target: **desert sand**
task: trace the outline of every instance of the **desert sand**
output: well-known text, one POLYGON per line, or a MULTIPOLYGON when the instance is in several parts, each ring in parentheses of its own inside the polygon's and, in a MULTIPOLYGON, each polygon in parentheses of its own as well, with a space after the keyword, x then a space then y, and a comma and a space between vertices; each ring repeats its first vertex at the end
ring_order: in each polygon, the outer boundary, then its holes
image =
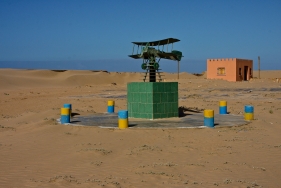
MULTIPOLYGON (((281 71, 261 71, 261 79, 255 78, 245 82, 231 82, 219 80, 207 80, 205 75, 197 76, 181 72, 179 81, 176 75, 165 73, 165 81, 175 81, 179 82, 179 105, 192 110, 214 109, 218 113, 219 100, 227 100, 229 113, 243 116, 244 105, 253 105, 255 110, 255 119, 246 125, 220 128, 188 129, 105 129, 94 127, 63 125, 56 123, 60 116, 60 109, 64 103, 71 103, 73 112, 82 115, 107 112, 107 100, 112 99, 116 101, 115 110, 126 109, 126 98, 114 98, 115 95, 126 95, 126 82, 141 81, 141 73, 123 73, 99 71, 76 71, 28 70, 0 69, 0 187, 246 187, 281 187, 281 82, 275 78, 281 78, 281 71)), ((259 75, 254 71, 254 78, 259 75)))

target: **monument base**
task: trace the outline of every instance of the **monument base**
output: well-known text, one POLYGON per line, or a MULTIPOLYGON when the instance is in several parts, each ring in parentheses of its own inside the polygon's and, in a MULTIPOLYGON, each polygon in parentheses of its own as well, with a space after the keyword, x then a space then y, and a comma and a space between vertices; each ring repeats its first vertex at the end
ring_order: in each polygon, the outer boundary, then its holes
POLYGON ((133 82, 127 84, 127 100, 128 116, 132 118, 136 118, 153 119, 165 118, 178 117, 178 82, 133 82))

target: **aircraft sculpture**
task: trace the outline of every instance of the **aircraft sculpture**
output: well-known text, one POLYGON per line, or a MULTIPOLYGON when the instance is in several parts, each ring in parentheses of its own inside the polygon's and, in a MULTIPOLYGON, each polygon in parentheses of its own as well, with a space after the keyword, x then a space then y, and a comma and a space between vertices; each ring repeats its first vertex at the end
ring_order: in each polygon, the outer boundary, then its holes
POLYGON ((135 45, 133 45, 133 50, 132 55, 128 56, 135 59, 143 59, 143 64, 142 62, 141 68, 146 71, 143 80, 145 83, 147 75, 149 74, 149 82, 157 82, 157 78, 156 73, 158 74, 158 81, 160 82, 163 80, 161 76, 163 76, 159 70, 161 70, 159 65, 160 60, 163 59, 173 60, 178 62, 178 74, 179 72, 179 63, 182 57, 182 53, 181 51, 173 50, 173 43, 180 41, 180 40, 173 38, 168 38, 163 40, 148 42, 131 42, 135 45), (138 53, 134 54, 134 48, 136 44, 138 47, 137 52, 138 53), (172 44, 172 47, 170 53, 169 50, 169 44, 172 44), (165 46, 166 44, 166 51, 164 51, 165 46), (160 51, 159 47, 160 49, 162 45, 162 49, 160 51), (153 47, 157 46, 157 49, 153 47), (140 48, 140 53, 139 51, 140 48))

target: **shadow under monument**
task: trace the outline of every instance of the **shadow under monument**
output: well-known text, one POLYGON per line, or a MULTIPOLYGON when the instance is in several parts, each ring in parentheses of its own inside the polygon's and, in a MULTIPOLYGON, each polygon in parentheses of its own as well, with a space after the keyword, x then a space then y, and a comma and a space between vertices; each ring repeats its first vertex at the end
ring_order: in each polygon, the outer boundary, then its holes
POLYGON ((178 109, 180 119, 182 117, 184 117, 190 115, 192 115, 198 113, 202 113, 203 111, 203 109, 193 108, 188 108, 184 106, 180 106, 178 109))

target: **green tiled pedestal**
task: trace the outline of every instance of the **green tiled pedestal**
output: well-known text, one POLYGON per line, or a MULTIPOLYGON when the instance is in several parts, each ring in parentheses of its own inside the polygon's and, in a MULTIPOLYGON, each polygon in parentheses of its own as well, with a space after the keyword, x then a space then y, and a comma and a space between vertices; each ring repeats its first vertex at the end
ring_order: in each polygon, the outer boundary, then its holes
POLYGON ((131 82, 133 83, 128 83, 127 88, 128 115, 130 117, 137 118, 154 119, 163 118, 178 117, 178 82, 131 82))

